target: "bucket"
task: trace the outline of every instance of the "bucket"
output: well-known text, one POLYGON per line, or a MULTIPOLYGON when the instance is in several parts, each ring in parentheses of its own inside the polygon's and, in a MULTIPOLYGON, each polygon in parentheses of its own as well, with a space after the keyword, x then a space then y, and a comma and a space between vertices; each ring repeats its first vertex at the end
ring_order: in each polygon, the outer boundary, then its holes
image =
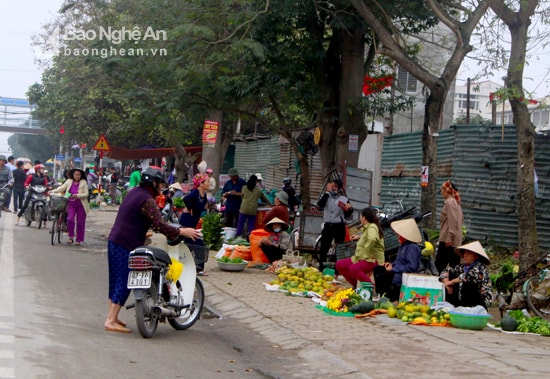
POLYGON ((365 301, 372 301, 374 286, 372 283, 368 282, 358 282, 356 290, 356 293, 365 301))
POLYGON ((255 262, 270 263, 269 259, 265 255, 261 249, 259 244, 263 238, 269 236, 269 233, 262 229, 255 229, 250 233, 249 238, 251 251, 252 259, 255 262))
POLYGON ((224 239, 224 241, 227 241, 231 239, 236 237, 236 228, 228 227, 224 227, 223 229, 225 234, 224 239))

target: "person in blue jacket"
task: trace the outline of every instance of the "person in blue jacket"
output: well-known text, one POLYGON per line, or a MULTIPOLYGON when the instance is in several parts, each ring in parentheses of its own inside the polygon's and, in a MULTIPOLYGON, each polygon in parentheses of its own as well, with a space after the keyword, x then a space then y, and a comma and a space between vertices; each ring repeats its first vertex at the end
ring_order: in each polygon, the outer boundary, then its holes
POLYGON ((238 223, 239 213, 242 200, 242 188, 246 185, 246 181, 239 177, 239 171, 235 168, 231 168, 228 173, 229 179, 224 185, 222 191, 222 196, 225 200, 224 221, 226 227, 236 228, 238 223))
POLYGON ((375 267, 374 271, 376 292, 387 297, 392 301, 398 301, 399 299, 403 273, 418 273, 420 265, 421 249, 419 245, 422 241, 421 235, 417 225, 414 219, 405 219, 392 222, 390 226, 397 235, 400 244, 395 262, 387 262, 382 266, 375 267))

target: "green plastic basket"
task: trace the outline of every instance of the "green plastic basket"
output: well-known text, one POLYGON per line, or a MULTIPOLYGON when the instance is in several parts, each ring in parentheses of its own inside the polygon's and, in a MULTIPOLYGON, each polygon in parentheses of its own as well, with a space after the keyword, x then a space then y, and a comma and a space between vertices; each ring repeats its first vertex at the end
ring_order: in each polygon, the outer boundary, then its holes
POLYGON ((485 328, 490 318, 492 318, 492 315, 482 315, 466 314, 451 312, 449 312, 450 316, 450 321, 453 327, 464 329, 475 330, 481 330, 485 328))

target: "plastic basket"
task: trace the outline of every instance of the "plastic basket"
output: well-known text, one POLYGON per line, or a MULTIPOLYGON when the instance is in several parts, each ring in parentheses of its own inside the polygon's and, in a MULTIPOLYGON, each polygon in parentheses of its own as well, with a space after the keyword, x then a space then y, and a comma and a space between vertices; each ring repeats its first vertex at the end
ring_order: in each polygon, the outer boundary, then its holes
POLYGON ((356 247, 356 243, 357 242, 353 241, 352 242, 340 243, 335 245, 335 252, 337 260, 339 260, 351 257, 355 254, 356 247))
POLYGON ((68 199, 64 197, 51 197, 49 204, 49 206, 51 213, 59 213, 66 212, 67 207, 68 203, 68 199))
POLYGON ((205 246, 190 244, 186 244, 190 250, 193 255, 196 264, 198 265, 203 264, 208 261, 209 253, 209 248, 205 246))

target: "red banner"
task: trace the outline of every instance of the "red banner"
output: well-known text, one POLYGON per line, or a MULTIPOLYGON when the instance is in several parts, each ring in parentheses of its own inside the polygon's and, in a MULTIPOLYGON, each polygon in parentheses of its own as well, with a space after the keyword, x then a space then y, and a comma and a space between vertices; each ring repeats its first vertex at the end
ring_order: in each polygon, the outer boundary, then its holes
POLYGON ((203 145, 207 145, 214 146, 216 142, 218 131, 219 126, 219 122, 215 121, 207 120, 204 123, 202 138, 203 145))

